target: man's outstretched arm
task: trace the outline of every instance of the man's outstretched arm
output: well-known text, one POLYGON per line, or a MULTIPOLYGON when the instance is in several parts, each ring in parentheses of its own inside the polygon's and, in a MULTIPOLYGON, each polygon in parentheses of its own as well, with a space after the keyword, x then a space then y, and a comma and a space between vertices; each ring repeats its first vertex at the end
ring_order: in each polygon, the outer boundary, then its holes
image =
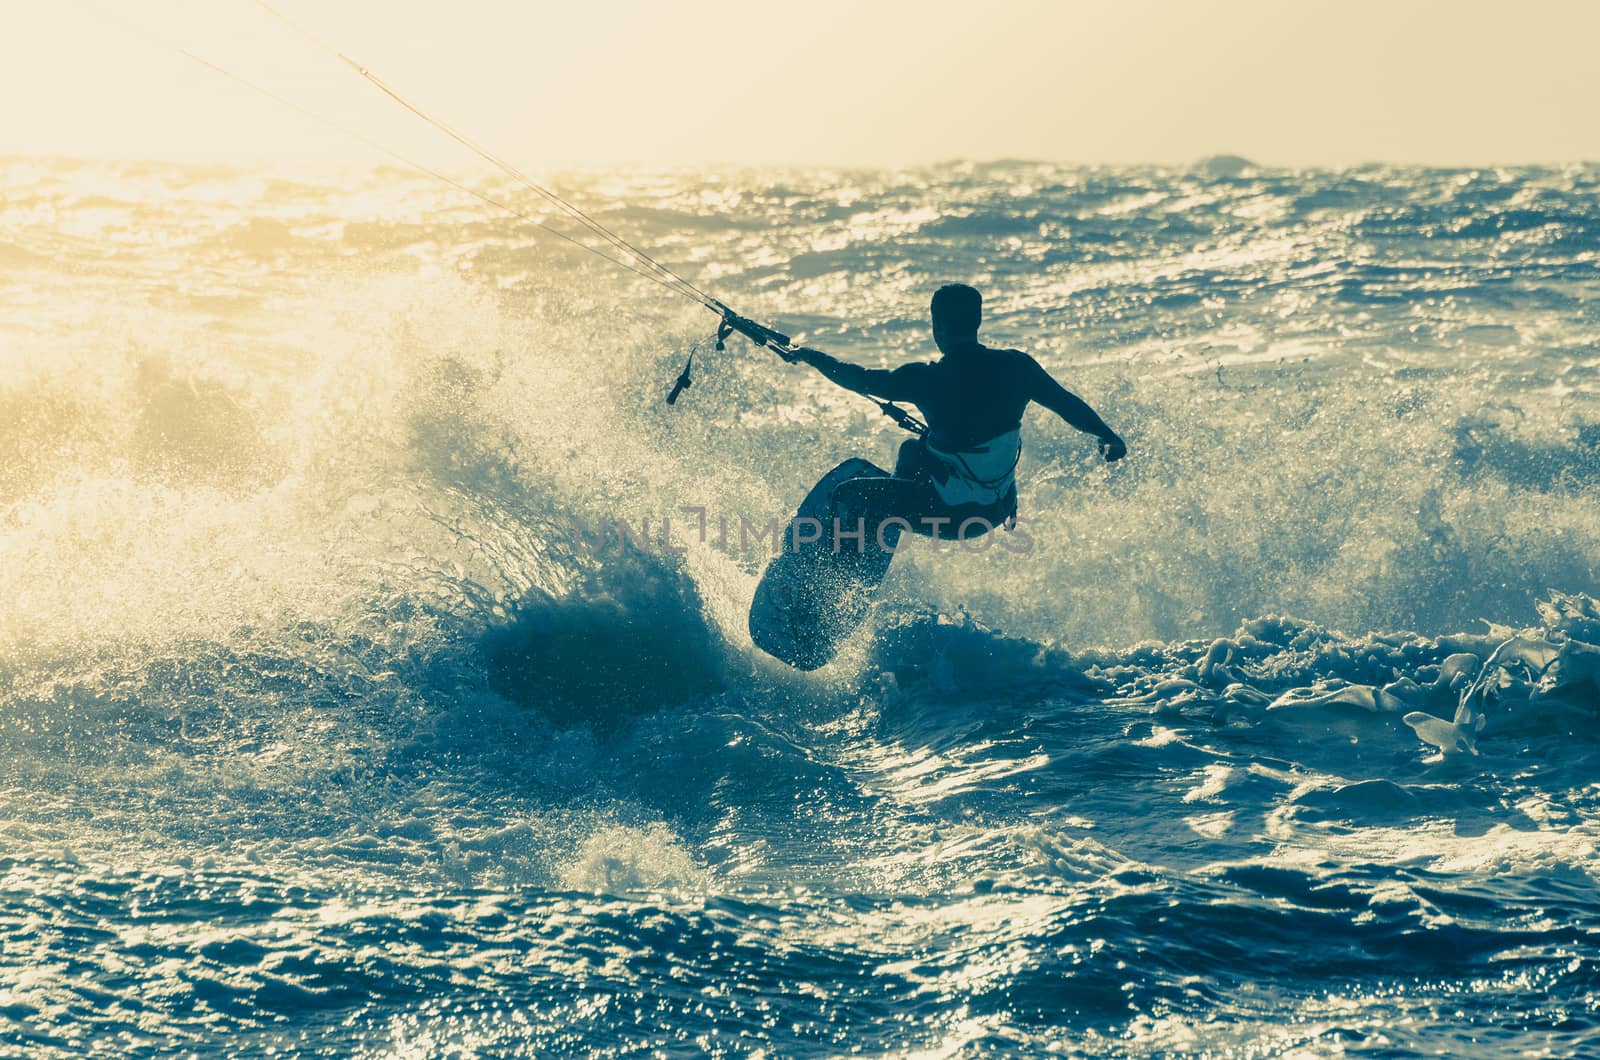
POLYGON ((1117 461, 1126 455, 1126 444, 1087 403, 1061 386, 1044 368, 1034 361, 1031 399, 1053 412, 1079 431, 1096 436, 1100 442, 1099 448, 1107 462, 1117 461))
POLYGON ((893 370, 865 368, 841 361, 819 350, 792 346, 788 337, 744 317, 726 311, 719 339, 730 331, 739 331, 758 345, 772 349, 788 362, 803 362, 813 367, 835 384, 861 394, 883 398, 893 401, 916 401, 921 394, 919 365, 909 365, 893 370))
POLYGON ((915 401, 921 393, 917 383, 919 365, 904 365, 895 369, 871 369, 841 361, 819 350, 801 347, 793 351, 792 358, 812 366, 832 382, 848 390, 893 401, 915 401))

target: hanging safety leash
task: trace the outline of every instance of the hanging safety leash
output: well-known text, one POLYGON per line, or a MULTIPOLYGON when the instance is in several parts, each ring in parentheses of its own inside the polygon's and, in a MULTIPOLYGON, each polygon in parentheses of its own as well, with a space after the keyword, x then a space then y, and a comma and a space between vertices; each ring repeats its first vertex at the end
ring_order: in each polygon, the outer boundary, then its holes
POLYGON ((679 375, 666 399, 668 405, 674 405, 682 391, 692 386, 693 382, 690 374, 695 350, 691 349, 684 367, 679 375))

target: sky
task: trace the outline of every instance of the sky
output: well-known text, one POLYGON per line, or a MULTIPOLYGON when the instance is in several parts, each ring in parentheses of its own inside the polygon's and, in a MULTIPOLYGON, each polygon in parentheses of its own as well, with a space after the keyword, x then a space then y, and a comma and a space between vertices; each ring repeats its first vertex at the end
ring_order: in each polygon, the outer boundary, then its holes
MULTIPOLYGON (((1181 163, 1228 152, 1270 165, 1340 166, 1374 161, 1447 165, 1550 163, 1600 159, 1600 0, 785 0, 272 0, 280 11, 371 69, 408 97, 521 166, 703 163, 893 165, 956 159, 1028 158, 1081 163, 1181 163)), ((249 0, 0 0, 7 33, 0 43, 0 153, 251 161, 381 161, 370 149, 179 55, 181 46, 429 165, 465 164, 470 157, 402 110, 322 48, 249 0)))

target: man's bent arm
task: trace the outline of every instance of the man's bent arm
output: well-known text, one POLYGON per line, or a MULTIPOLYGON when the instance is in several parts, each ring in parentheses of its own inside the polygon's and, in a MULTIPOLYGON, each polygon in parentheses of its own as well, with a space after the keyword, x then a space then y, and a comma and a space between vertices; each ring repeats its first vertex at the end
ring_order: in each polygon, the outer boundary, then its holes
MULTIPOLYGON (((1041 366, 1034 362, 1035 377, 1033 383, 1032 399, 1057 415, 1079 431, 1096 436, 1104 443, 1125 451, 1122 440, 1087 403, 1063 387, 1041 366)), ((1107 459, 1118 459, 1122 453, 1113 456, 1107 451, 1107 459)))

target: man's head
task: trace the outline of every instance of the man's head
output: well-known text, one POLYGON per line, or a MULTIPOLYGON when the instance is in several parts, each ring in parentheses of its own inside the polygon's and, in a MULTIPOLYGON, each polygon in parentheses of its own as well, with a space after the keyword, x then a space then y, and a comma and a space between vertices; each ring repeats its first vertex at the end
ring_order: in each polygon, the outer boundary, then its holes
POLYGON ((974 288, 964 284, 948 284, 936 291, 931 300, 932 329, 936 344, 942 351, 975 343, 982 312, 982 295, 974 288))

